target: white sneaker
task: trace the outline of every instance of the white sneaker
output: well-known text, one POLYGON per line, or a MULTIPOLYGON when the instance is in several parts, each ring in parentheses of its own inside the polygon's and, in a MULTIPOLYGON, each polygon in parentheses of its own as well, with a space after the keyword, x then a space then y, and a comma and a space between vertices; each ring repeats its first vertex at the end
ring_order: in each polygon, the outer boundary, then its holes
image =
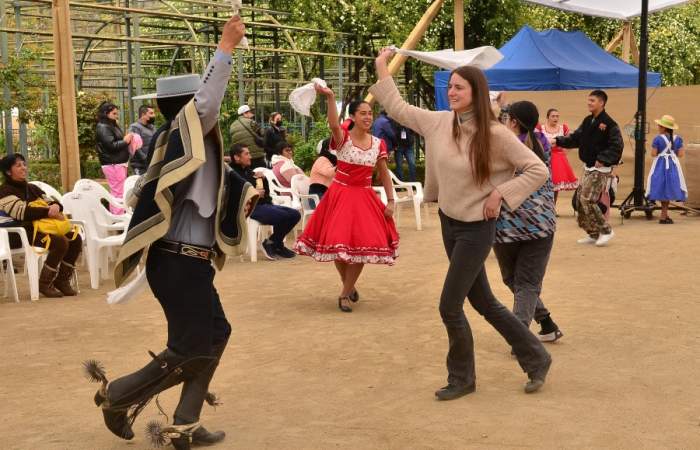
POLYGON ((582 238, 577 241, 578 244, 595 244, 597 241, 598 240, 590 236, 585 236, 587 237, 582 238))
POLYGON ((614 236, 614 232, 611 230, 612 231, 608 234, 601 234, 598 239, 595 243, 596 246, 601 247, 607 245, 607 244, 614 236))

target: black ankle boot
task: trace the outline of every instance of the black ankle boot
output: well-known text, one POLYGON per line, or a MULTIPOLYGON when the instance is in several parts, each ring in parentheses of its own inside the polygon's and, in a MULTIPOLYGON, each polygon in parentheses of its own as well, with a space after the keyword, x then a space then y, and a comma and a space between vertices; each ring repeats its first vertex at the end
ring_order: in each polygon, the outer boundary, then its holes
POLYGON ((117 379, 109 383, 106 377, 103 367, 98 362, 92 361, 84 363, 90 381, 102 382, 102 387, 97 392, 94 399, 97 406, 101 406, 106 427, 114 434, 120 438, 129 440, 134 437, 132 425, 139 413, 148 403, 152 397, 167 389, 184 381, 185 377, 190 376, 202 370, 205 365, 211 364, 212 358, 186 358, 168 349, 158 355, 151 353, 153 360, 141 369, 129 375, 117 379))
POLYGON ((221 431, 210 432, 201 426, 193 432, 191 442, 192 446, 207 446, 216 444, 224 440, 226 435, 225 432, 221 431))

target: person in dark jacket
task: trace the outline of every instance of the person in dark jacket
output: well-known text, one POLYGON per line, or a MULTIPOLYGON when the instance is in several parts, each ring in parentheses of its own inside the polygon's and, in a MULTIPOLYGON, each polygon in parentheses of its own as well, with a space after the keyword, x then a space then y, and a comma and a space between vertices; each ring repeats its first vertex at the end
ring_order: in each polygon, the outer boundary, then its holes
POLYGON ((272 204, 268 182, 263 176, 255 174, 251 168, 251 155, 249 150, 246 146, 239 144, 234 144, 230 152, 231 162, 230 166, 239 176, 258 188, 260 196, 257 204, 249 217, 265 225, 271 225, 273 229, 273 234, 262 242, 262 249, 265 256, 271 260, 275 260, 279 257, 284 258, 294 258, 296 254, 284 246, 284 239, 287 234, 292 231, 301 218, 300 214, 296 209, 272 204))
POLYGON ((265 132, 264 141, 264 147, 266 158, 268 163, 268 167, 270 167, 270 162, 272 158, 276 153, 277 145, 281 142, 286 141, 287 136, 286 129, 283 127, 284 123, 282 114, 278 112, 273 112, 270 116, 269 121, 270 125, 265 132))
POLYGON ((145 104, 139 107, 139 119, 129 126, 128 133, 138 134, 142 140, 142 146, 134 150, 130 160, 130 166, 136 175, 141 175, 145 173, 148 165, 147 160, 148 149, 152 138, 156 130, 154 125, 155 123, 155 113, 154 109, 151 105, 145 104))
POLYGON ((374 122, 372 126, 372 135, 383 140, 390 155, 397 148, 397 141, 395 131, 391 121, 387 115, 386 111, 382 110, 378 118, 374 122))
MULTIPOLYGON (((131 133, 124 134, 118 124, 118 107, 110 102, 103 102, 98 109, 98 122, 96 128, 96 143, 97 151, 102 170, 109 184, 112 197, 123 198, 123 187, 127 174, 128 163, 130 156, 129 147, 132 137, 131 133)), ((110 205, 110 211, 114 214, 124 214, 123 209, 110 205)))
POLYGON ((579 158, 585 163, 585 172, 579 189, 579 211, 578 220, 579 226, 586 231, 587 236, 577 241, 582 244, 594 244, 598 246, 605 246, 613 237, 614 233, 598 203, 602 194, 607 187, 609 178, 612 177, 613 166, 619 164, 624 146, 623 140, 619 126, 607 113, 605 109, 608 98, 606 93, 601 90, 593 90, 588 97, 588 109, 591 114, 584 119, 578 129, 566 136, 558 136, 549 143, 564 148, 579 148, 579 158))
POLYGON ((397 177, 403 181, 406 181, 403 172, 403 160, 406 160, 408 167, 408 178, 410 182, 416 182, 415 147, 415 132, 409 128, 392 121, 394 126, 397 145, 395 150, 396 170, 397 177))
MULTIPOLYGON (((61 204, 48 198, 44 192, 38 186, 27 183, 27 167, 25 158, 20 154, 15 153, 4 157, 0 161, 0 165, 5 181, 0 187, 0 209, 8 216, 19 222, 26 230, 31 243, 37 246, 44 247, 42 242, 47 236, 40 232, 34 233, 33 221, 47 218, 63 220, 63 208, 61 204), (43 200, 50 206, 46 207, 31 206, 28 204, 36 200, 43 200)), ((82 250, 82 241, 79 235, 73 236, 72 232, 65 236, 53 235, 49 236, 48 256, 42 270, 39 280, 39 291, 46 297, 52 298, 77 295, 76 291, 71 284, 75 268, 75 263, 82 250)))

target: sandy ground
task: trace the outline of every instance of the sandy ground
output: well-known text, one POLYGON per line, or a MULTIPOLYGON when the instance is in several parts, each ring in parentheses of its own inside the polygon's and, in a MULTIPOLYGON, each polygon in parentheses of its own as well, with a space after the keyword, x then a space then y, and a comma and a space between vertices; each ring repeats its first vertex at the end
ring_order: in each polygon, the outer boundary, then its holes
MULTIPOLYGON (((351 315, 336 310, 337 282, 333 267, 302 258, 290 261, 230 262, 215 280, 234 332, 211 389, 223 397, 224 405, 215 410, 205 406, 202 419, 209 428, 227 430, 227 440, 217 448, 274 449, 535 448, 700 449, 700 389, 697 352, 700 345, 697 263, 700 253, 699 218, 673 215, 676 225, 664 226, 636 217, 621 226, 616 212, 613 221, 617 236, 609 248, 581 247, 574 242, 580 235, 565 198, 560 204, 560 225, 542 296, 565 334, 561 341, 548 347, 555 362, 542 392, 526 396, 521 390, 526 378, 510 355, 505 341, 468 306, 466 310, 476 338, 478 392, 453 402, 436 402, 432 392, 445 383, 446 336, 436 308, 447 265, 434 208, 423 232, 414 231, 409 210, 404 211, 400 228, 402 255, 395 267, 368 267, 359 282, 362 300, 351 315)), ((3 349, 0 370, 0 447, 6 449, 148 449, 143 426, 159 414, 151 404, 135 424, 136 439, 120 442, 103 427, 100 411, 91 402, 96 387, 82 377, 80 365, 85 358, 102 359, 112 377, 132 371, 148 360, 147 350, 160 351, 166 342, 164 319, 157 303, 147 295, 125 306, 108 307, 103 298, 108 286, 93 292, 83 270, 81 295, 77 298, 29 302, 26 282, 19 275, 22 304, 0 303, 0 341, 3 349)), ((511 297, 501 282, 494 256, 486 262, 493 288, 502 301, 510 306, 511 297)), ((160 398, 167 411, 172 414, 178 393, 175 388, 160 398)))

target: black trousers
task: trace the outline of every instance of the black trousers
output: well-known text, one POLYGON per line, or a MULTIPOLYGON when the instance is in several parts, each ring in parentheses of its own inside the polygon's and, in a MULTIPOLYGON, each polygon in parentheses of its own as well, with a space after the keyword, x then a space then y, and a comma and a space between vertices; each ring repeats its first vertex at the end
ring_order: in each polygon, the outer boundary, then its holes
POLYGON ((512 348, 523 371, 530 373, 538 369, 551 358, 540 342, 517 317, 495 298, 490 288, 484 264, 493 244, 495 236, 495 220, 472 222, 463 222, 449 217, 440 211, 440 216, 443 240, 449 262, 449 266, 440 300, 440 313, 448 334, 449 342, 449 349, 447 357, 448 383, 456 385, 474 385, 476 381, 473 336, 463 308, 466 296, 474 309, 488 321, 505 339, 512 348))
POLYGON ((215 270, 209 261, 172 253, 152 247, 148 255, 146 266, 146 274, 151 289, 163 308, 168 324, 168 348, 178 354, 186 357, 205 356, 211 355, 214 347, 228 340, 231 332, 231 327, 225 316, 218 294, 213 285, 215 270))

